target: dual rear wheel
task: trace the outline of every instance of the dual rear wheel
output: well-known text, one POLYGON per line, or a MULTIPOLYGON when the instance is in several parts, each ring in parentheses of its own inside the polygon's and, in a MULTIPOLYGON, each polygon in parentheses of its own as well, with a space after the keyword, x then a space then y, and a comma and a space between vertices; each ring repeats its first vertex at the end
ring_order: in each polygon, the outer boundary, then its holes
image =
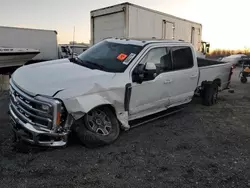
POLYGON ((202 97, 203 105, 207 106, 211 106, 217 103, 218 95, 219 87, 218 89, 218 84, 216 83, 207 83, 209 84, 205 84, 204 87, 203 93, 202 97))

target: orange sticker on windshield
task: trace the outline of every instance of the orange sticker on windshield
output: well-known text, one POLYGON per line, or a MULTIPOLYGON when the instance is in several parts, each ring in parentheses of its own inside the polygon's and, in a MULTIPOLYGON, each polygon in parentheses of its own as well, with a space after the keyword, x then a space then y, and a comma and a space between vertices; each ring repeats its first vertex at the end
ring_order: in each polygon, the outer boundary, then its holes
POLYGON ((126 59, 127 57, 127 55, 122 53, 118 55, 117 58, 118 60, 122 61, 126 59))

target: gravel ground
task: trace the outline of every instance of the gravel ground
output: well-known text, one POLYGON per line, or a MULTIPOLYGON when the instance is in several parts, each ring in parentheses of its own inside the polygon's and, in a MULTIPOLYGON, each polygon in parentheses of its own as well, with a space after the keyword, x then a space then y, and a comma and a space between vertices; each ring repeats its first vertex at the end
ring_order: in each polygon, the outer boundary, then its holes
POLYGON ((0 99, 0 188, 9 187, 28 188, 50 187, 48 188, 64 187, 68 188, 93 187, 182 187, 250 187, 250 165, 249 161, 250 151, 250 113, 250 83, 244 84, 240 83, 236 73, 233 78, 232 86, 236 93, 221 92, 218 105, 206 107, 199 104, 199 99, 195 99, 186 109, 179 113, 144 125, 127 132, 123 132, 118 140, 112 145, 96 149, 88 149, 80 145, 76 139, 72 138, 68 147, 63 149, 52 149, 30 146, 22 143, 12 144, 10 125, 8 124, 7 109, 8 102, 7 93, 1 93, 0 99))

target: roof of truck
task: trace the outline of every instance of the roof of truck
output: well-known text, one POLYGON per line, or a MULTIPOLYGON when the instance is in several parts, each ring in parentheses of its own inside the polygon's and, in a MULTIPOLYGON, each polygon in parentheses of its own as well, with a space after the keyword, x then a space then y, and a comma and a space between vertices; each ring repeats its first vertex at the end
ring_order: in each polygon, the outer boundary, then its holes
POLYGON ((126 44, 136 45, 140 46, 144 46, 151 43, 178 43, 183 44, 183 43, 187 44, 188 43, 181 40, 173 40, 157 39, 134 39, 128 38, 130 39, 126 38, 110 38, 105 40, 108 40, 106 41, 112 42, 116 42, 126 44))

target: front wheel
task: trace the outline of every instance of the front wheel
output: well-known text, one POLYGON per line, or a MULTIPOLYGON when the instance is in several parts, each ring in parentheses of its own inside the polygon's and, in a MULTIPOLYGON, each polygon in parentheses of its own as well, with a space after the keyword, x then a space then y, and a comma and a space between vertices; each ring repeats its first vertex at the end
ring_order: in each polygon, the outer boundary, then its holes
POLYGON ((81 122, 78 126, 76 131, 79 138, 82 143, 83 144, 88 147, 92 148, 96 147, 110 144, 115 141, 118 137, 120 133, 120 126, 115 114, 114 113, 109 107, 105 106, 101 107, 99 107, 94 109, 89 112, 80 120, 81 122))
POLYGON ((242 76, 240 80, 241 80, 242 83, 246 83, 247 82, 247 78, 243 76, 242 76))

